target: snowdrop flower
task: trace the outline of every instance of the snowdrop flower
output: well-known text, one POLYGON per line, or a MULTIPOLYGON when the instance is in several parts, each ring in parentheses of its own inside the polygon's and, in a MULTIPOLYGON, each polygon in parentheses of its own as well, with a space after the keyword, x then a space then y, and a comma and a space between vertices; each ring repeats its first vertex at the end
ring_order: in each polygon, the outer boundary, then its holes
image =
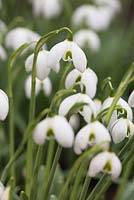
POLYGON ((121 9, 121 5, 119 0, 109 0, 111 1, 107 0, 95 0, 95 3, 100 6, 107 7, 109 7, 111 10, 112 11, 115 13, 120 11, 121 9))
POLYGON ((41 121, 35 128, 33 133, 33 137, 35 142, 36 143, 40 145, 44 144, 46 139, 51 139, 51 137, 54 137, 57 142, 63 147, 68 148, 72 147, 74 140, 74 133, 72 128, 65 118, 57 115, 51 118, 46 118, 46 119, 41 121))
MULTIPOLYGON (((131 122, 133 118, 133 116, 132 111, 130 107, 126 101, 122 98, 120 98, 116 105, 119 105, 120 106, 126 111, 127 115, 127 120, 128 118, 131 122)), ((121 113, 119 111, 115 110, 112 115, 109 123, 108 128, 110 128, 113 122, 115 122, 118 118, 121 113)), ((112 103, 114 98, 113 97, 109 97, 103 102, 101 110, 103 110, 111 106, 112 103)), ((105 116, 103 119, 104 122, 105 118, 105 116)))
POLYGON ((65 40, 61 42, 52 47, 50 51, 50 66, 51 66, 55 67, 58 62, 63 58, 63 60, 68 61, 72 61, 74 65, 75 68, 81 72, 84 72, 86 68, 87 64, 87 60, 85 54, 82 50, 74 41, 65 40))
POLYGON ((105 128, 103 124, 102 125, 99 121, 95 121, 95 122, 89 124, 83 127, 77 134, 75 140, 74 146, 74 150, 76 154, 81 154, 83 150, 87 149, 90 145, 91 146, 98 144, 102 145, 102 147, 106 150, 110 149, 109 148, 109 143, 111 142, 111 138, 109 133, 107 129, 105 128))
POLYGON ((10 187, 9 186, 5 188, 3 184, 2 183, 1 181, 0 183, 0 200, 9 200, 10 192, 10 187))
POLYGON ((39 40, 40 39, 40 35, 26 28, 24 28, 18 27, 20 28, 15 28, 8 32, 5 39, 6 46, 9 48, 13 48, 15 50, 25 43, 28 42, 33 42, 31 41, 35 42, 39 40))
POLYGON ((111 125, 111 130, 110 130, 114 143, 118 143, 122 142, 125 138, 128 138, 134 135, 134 125, 130 120, 123 118, 121 118, 117 120, 111 125))
POLYGON ((99 36, 93 31, 84 29, 82 30, 81 30, 75 33, 74 37, 74 41, 82 48, 86 48, 85 47, 90 49, 94 52, 97 52, 100 48, 101 43, 100 40, 99 36))
POLYGON ((128 101, 129 106, 134 108, 134 90, 133 90, 130 95, 128 101))
POLYGON ((74 114, 70 117, 69 122, 74 131, 77 131, 79 129, 80 123, 80 119, 78 114, 74 114))
POLYGON ((92 101, 94 101, 97 112, 97 116, 101 110, 102 103, 99 99, 95 99, 92 101))
POLYGON ((34 0, 31 2, 33 6, 33 12, 35 16, 39 16, 42 15, 47 18, 49 19, 57 17, 61 12, 62 10, 62 1, 58 0, 43 0, 37 1, 39 0, 34 0))
POLYGON ((122 167, 121 163, 119 159, 116 155, 115 153, 105 151, 105 152, 100 153, 97 155, 91 160, 88 172, 88 174, 90 177, 94 177, 101 172, 104 172, 109 174, 110 175, 111 175, 112 180, 115 181, 120 175, 122 168, 122 167))
POLYGON ((81 83, 80 88, 81 86, 81 91, 83 91, 85 89, 86 94, 91 98, 93 98, 95 96, 97 88, 97 84, 98 80, 96 73, 92 70, 88 68, 82 73, 80 72, 76 69, 72 70, 67 76, 65 82, 65 86, 67 89, 73 87, 73 86, 76 82, 80 82, 81 83))
MULTIPOLYGON (((51 70, 49 63, 49 52, 45 50, 43 50, 39 52, 36 65, 36 74, 38 79, 43 80, 48 76, 51 70)), ((34 53, 32 54, 26 59, 25 64, 25 68, 27 72, 31 72, 32 70, 34 55, 34 53)), ((60 66, 60 65, 58 62, 57 64, 54 69, 55 69, 56 72, 59 72, 60 66)))
POLYGON ((1 44, 0 47, 0 60, 4 60, 3 61, 7 59, 7 54, 5 50, 2 46, 1 44))
POLYGON ((96 110, 94 102, 92 101, 88 95, 79 93, 77 94, 75 94, 68 97, 63 100, 60 105, 59 110, 59 115, 64 116, 66 116, 73 107, 78 103, 85 103, 88 105, 84 105, 83 108, 78 111, 80 114, 81 115, 82 115, 84 119, 88 124, 92 119, 92 117, 96 117, 96 110))
MULTIPOLYGON (((43 90, 43 91, 45 95, 46 96, 50 96, 50 95, 52 91, 52 85, 51 81, 48 77, 46 78, 42 81, 40 81, 37 77, 36 79, 35 92, 36 96, 38 95, 41 90, 43 90)), ((26 80, 25 85, 25 91, 26 97, 30 99, 31 95, 31 86, 32 78, 30 74, 26 80)))
POLYGON ((8 98, 6 94, 3 90, 0 89, 0 120, 2 120, 2 121, 6 119, 9 109, 9 105, 8 98))
POLYGON ((1 20, 0 21, 0 32, 1 34, 5 34, 7 31, 7 27, 5 23, 1 20))

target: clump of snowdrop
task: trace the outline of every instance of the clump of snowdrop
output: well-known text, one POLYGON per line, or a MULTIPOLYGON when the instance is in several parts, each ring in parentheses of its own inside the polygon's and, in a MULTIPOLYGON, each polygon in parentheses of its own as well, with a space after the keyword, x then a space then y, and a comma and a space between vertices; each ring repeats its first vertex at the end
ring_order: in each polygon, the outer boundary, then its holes
POLYGON ((106 150, 110 149, 109 148, 109 145, 111 141, 111 139, 110 135, 108 131, 104 126, 104 125, 99 122, 100 121, 96 121, 92 123, 90 123, 82 128, 77 134, 75 140, 74 146, 74 150, 76 154, 81 154, 83 150, 87 149, 90 145, 91 146, 98 144, 102 145, 102 147, 106 150))
MULTIPOLYGON (((43 80, 48 77, 49 74, 52 68, 57 72, 59 72, 60 68, 60 64, 58 62, 54 67, 49 63, 50 59, 49 52, 45 50, 43 50, 39 52, 36 65, 36 75, 38 79, 43 80)), ((26 59, 25 64, 25 68, 27 72, 31 72, 32 70, 34 55, 34 53, 32 54, 26 59)))
MULTIPOLYGON (((124 114, 125 115, 126 115, 125 117, 131 121, 132 121, 133 117, 133 114, 131 109, 127 102, 122 98, 120 98, 117 103, 118 106, 120 106, 120 109, 114 110, 114 111, 112 115, 109 123, 108 128, 110 128, 113 122, 114 122, 124 114)), ((104 111, 102 110, 106 110, 105 109, 110 107, 112 103, 114 98, 113 97, 109 97, 103 102, 101 110, 104 111)), ((105 118, 105 116, 103 119, 104 122, 105 118)))
POLYGON ((84 30, 79 30, 79 31, 75 33, 74 37, 74 41, 82 48, 87 48, 91 49, 92 52, 97 52, 100 48, 101 44, 99 36, 93 31, 86 29, 82 29, 84 30))
MULTIPOLYGON (((36 77, 35 91, 36 97, 42 89, 42 92, 43 90, 45 96, 47 96, 47 97, 51 95, 52 89, 52 85, 51 81, 48 77, 43 80, 42 81, 37 78, 36 77)), ((32 79, 31 75, 29 75, 25 82, 25 91, 26 97, 30 99, 31 95, 31 90, 32 86, 31 88, 32 79)))
POLYGON ((85 92, 90 98, 93 98, 94 97, 96 93, 98 80, 97 76, 95 72, 89 68, 88 68, 82 73, 76 69, 73 69, 67 76, 65 82, 65 86, 67 89, 73 87, 74 84, 78 82, 80 83, 81 92, 85 92))
POLYGON ((122 168, 122 167, 121 163, 119 159, 116 155, 115 153, 111 152, 109 152, 105 151, 105 152, 100 153, 97 155, 91 160, 88 172, 88 174, 90 177, 94 177, 101 172, 104 172, 110 175, 111 175, 112 180, 115 181, 120 175, 122 168))
POLYGON ((83 107, 78 110, 76 110, 76 112, 83 116, 84 120, 88 123, 92 121, 93 120, 91 119, 96 117, 96 110, 95 105, 91 98, 88 95, 80 93, 79 93, 72 95, 64 99, 61 103, 59 109, 59 115, 63 116, 67 116, 69 112, 76 105, 80 103, 83 103, 87 105, 83 105, 83 107))
POLYGON ((40 16, 40 15, 44 16, 44 17, 49 19, 54 18, 60 15, 60 14, 62 10, 62 1, 60 0, 43 0, 37 1, 39 0, 34 0, 32 1, 31 1, 33 8, 33 12, 35 16, 40 16))
POLYGON ((133 90, 130 95, 128 101, 129 106, 134 108, 134 90, 133 90))
POLYGON ((5 120, 8 114, 9 108, 9 103, 8 98, 6 94, 3 90, 0 89, 0 120, 3 120, 1 121, 5 120))
POLYGON ((0 199, 3 200, 9 200, 10 196, 10 187, 9 186, 7 187, 4 186, 2 182, 0 182, 0 199))
POLYGON ((11 48, 15 50, 25 43, 34 42, 38 41, 40 39, 40 35, 37 33, 30 30, 26 28, 17 27, 19 28, 15 28, 8 32, 5 38, 5 43, 8 48, 11 48))
POLYGON ((0 60, 4 60, 3 61, 7 59, 7 54, 5 50, 1 44, 0 46, 0 60))
POLYGON ((73 41, 67 40, 65 40, 57 44, 50 49, 50 66, 51 66, 55 67, 58 62, 63 58, 64 61, 72 61, 75 68, 81 72, 84 72, 86 70, 87 62, 86 56, 85 54, 79 46, 73 41))
POLYGON ((74 114, 70 117, 69 122, 74 131, 77 131, 79 129, 80 125, 80 118, 78 114, 74 114))
POLYGON ((47 138, 47 140, 49 140, 53 138, 55 138, 55 139, 61 146, 65 148, 69 148, 72 147, 74 140, 74 133, 72 128, 68 122, 64 117, 58 115, 51 118, 46 118, 46 119, 39 122, 35 128, 33 133, 33 137, 35 142, 36 143, 40 145, 44 144, 47 138))
POLYGON ((121 142, 126 138, 132 137, 134 134, 134 125, 130 120, 123 118, 121 118, 117 120, 111 125, 111 130, 110 130, 114 143, 119 143, 121 142))

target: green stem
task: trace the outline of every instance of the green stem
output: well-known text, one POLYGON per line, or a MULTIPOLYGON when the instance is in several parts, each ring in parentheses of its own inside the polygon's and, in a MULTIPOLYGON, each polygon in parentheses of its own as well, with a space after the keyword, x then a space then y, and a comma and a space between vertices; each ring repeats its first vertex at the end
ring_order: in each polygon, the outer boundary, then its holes
POLYGON ((59 88, 60 89, 66 88, 65 87, 65 81, 67 74, 71 71, 72 67, 72 63, 70 63, 68 67, 68 65, 64 67, 66 68, 65 69, 64 72, 60 81, 59 88))
POLYGON ((85 179, 84 183, 80 196, 79 200, 85 200, 88 189, 91 179, 88 175, 87 175, 85 179))

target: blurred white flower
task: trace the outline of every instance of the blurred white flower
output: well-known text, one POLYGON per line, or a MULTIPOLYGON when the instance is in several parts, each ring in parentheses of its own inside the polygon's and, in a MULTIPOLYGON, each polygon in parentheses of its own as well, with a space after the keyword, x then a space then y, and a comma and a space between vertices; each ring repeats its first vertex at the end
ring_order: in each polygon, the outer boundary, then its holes
POLYGON ((84 105, 83 108, 82 108, 75 112, 79 112, 83 117, 84 119, 88 124, 92 119, 94 117, 96 117, 96 110, 94 102, 92 101, 88 95, 79 93, 77 94, 75 94, 68 97, 63 100, 60 105, 59 110, 59 115, 64 116, 66 116, 73 107, 79 103, 85 103, 88 105, 84 105))
POLYGON ((111 141, 111 139, 110 135, 108 131, 104 126, 104 125, 99 122, 100 121, 96 121, 94 122, 89 124, 83 127, 77 134, 75 140, 74 146, 74 150, 76 154, 81 154, 83 150, 87 149, 89 146, 93 146, 94 145, 99 144, 106 150, 110 149, 109 148, 109 145, 111 141))
MULTIPOLYGON (((49 65, 49 52, 45 50, 41 50, 43 51, 40 51, 37 58, 36 69, 36 74, 38 79, 43 80, 48 76, 51 70, 51 68, 55 68, 53 69, 57 72, 59 72, 60 66, 60 65, 58 62, 54 67, 49 65)), ((25 68, 27 72, 31 72, 32 70, 33 65, 34 53, 32 54, 26 59, 25 64, 25 68)))
POLYGON ((63 60, 68 61, 72 61, 74 65, 75 68, 81 72, 84 72, 86 68, 87 64, 87 61, 85 53, 83 51, 74 41, 65 40, 61 42, 52 47, 50 51, 50 66, 55 67, 58 62, 63 58, 63 60))
POLYGON ((0 21, 0 32, 1 34, 5 34, 7 31, 7 27, 5 23, 1 20, 0 21))
POLYGON ((8 98, 6 94, 3 90, 0 89, 0 120, 3 120, 1 121, 5 120, 8 114, 9 109, 9 105, 8 98))
POLYGON ((70 117, 69 122, 74 131, 77 131, 79 129, 80 125, 80 118, 78 114, 74 114, 70 117))
POLYGON ((55 139, 61 146, 65 148, 69 148, 72 147, 74 140, 74 133, 72 128, 65 118, 57 115, 51 118, 47 118, 38 123, 34 130, 33 134, 34 142, 40 145, 44 144, 46 139, 48 139, 55 138, 55 139))
POLYGON ((76 82, 80 82, 81 83, 80 87, 82 92, 83 91, 85 90, 85 93, 91 98, 93 98, 95 96, 97 88, 97 84, 98 80, 97 76, 95 72, 89 68, 88 68, 82 73, 76 69, 74 69, 70 72, 69 73, 66 78, 65 82, 65 86, 67 89, 73 87, 73 86, 76 82))
POLYGON ((115 153, 105 151, 105 152, 100 153, 97 155, 91 160, 88 172, 88 174, 90 177, 94 177, 101 172, 104 172, 109 174, 110 175, 111 175, 112 180, 115 181, 120 175, 122 168, 122 167, 121 163, 119 159, 116 155, 115 153))
POLYGON ((5 38, 5 43, 8 48, 13 48, 15 50, 25 43, 34 42, 38 41, 40 39, 40 35, 35 32, 32 31, 26 28, 17 27, 19 28, 15 28, 8 32, 5 38))
POLYGON ((122 142, 125 138, 128 138, 134 135, 134 125, 130 120, 123 118, 121 118, 117 120, 111 125, 110 133, 111 131, 112 138, 114 142, 114 143, 118 143, 122 142))
POLYGON ((134 108, 134 90, 133 90, 130 95, 128 101, 129 106, 134 108))
POLYGON ((100 6, 108 7, 112 10, 110 11, 115 13, 119 12, 121 9, 121 4, 119 0, 109 0, 111 1, 107 0, 95 0, 95 3, 100 6))
MULTIPOLYGON (((50 96, 50 95, 52 91, 52 85, 51 81, 48 77, 46 78, 42 81, 40 81, 37 77, 36 79, 35 92, 36 97, 42 89, 45 95, 46 96, 50 96)), ((32 78, 31 75, 29 75, 25 82, 25 91, 26 97, 30 99, 31 95, 31 82, 32 78)))
POLYGON ((91 51, 96 52, 100 49, 100 46, 101 44, 99 36, 93 31, 85 29, 81 30, 80 30, 74 34, 74 41, 82 48, 86 48, 84 47, 91 49, 91 51))
POLYGON ((35 0, 31 1, 31 2, 33 6, 33 12, 35 16, 39 16, 41 15, 49 19, 54 18, 60 15, 60 14, 62 10, 62 1, 60 0, 35 0))
MULTIPOLYGON (((116 105, 118 105, 126 111, 127 117, 126 115, 127 119, 129 119, 131 122, 133 118, 133 114, 131 109, 127 102, 122 98, 120 98, 117 103, 116 105)), ((114 110, 109 123, 108 128, 110 128, 113 122, 115 122, 118 118, 121 113, 119 112, 121 111, 114 110)), ((113 97, 109 97, 103 102, 101 110, 102 111, 107 108, 111 106, 112 103, 114 98, 113 97)), ((105 118, 105 116, 103 119, 104 122, 105 118)))
POLYGON ((0 60, 4 60, 3 61, 7 59, 7 54, 5 50, 2 46, 1 44, 0 47, 0 60))
POLYGON ((4 187, 3 183, 1 181, 0 183, 0 200, 9 200, 10 194, 10 187, 8 186, 9 187, 4 187))
POLYGON ((99 99, 95 99, 92 101, 94 101, 97 112, 97 116, 101 110, 102 103, 99 99))

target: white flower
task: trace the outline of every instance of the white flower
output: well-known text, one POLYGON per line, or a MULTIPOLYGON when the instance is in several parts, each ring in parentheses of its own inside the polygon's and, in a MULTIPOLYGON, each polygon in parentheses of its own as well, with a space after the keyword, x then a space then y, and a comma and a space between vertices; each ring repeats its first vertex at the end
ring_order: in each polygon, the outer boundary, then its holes
POLYGON ((80 72, 84 72, 86 68, 87 64, 87 60, 85 55, 81 48, 73 41, 65 40, 61 42, 52 47, 50 51, 50 64, 48 65, 55 67, 56 65, 61 59, 62 58, 66 61, 72 61, 74 65, 74 67, 80 71, 80 72))
POLYGON ((81 154, 83 150, 87 149, 90 146, 98 144, 102 145, 102 147, 106 150, 108 150, 109 146, 110 141, 111 143, 111 138, 109 133, 107 129, 104 126, 104 125, 97 121, 94 122, 89 124, 83 127, 77 134, 75 140, 74 146, 74 150, 76 154, 81 154))
POLYGON ((115 13, 120 11, 121 7, 121 4, 119 0, 109 0, 111 1, 107 0, 95 0, 95 3, 100 6, 109 7, 111 10, 112 11, 115 13))
MULTIPOLYGON (((51 68, 52 68, 54 67, 49 65, 49 61, 50 57, 49 56, 49 52, 45 50, 41 50, 43 51, 40 51, 37 58, 36 69, 36 74, 38 79, 43 80, 48 76, 51 70, 51 68)), ((27 72, 31 72, 32 70, 33 65, 34 53, 32 54, 26 59, 25 64, 25 68, 27 72)), ((60 66, 60 65, 61 64, 57 63, 54 69, 57 72, 59 72, 60 66)))
POLYGON ((88 105, 84 105, 83 108, 78 111, 83 117, 86 122, 89 123, 92 119, 92 117, 96 117, 96 110, 94 102, 92 101, 88 95, 79 93, 77 94, 75 94, 68 97, 63 100, 60 105, 59 110, 59 115, 64 116, 66 116, 73 106, 74 106, 78 103, 85 103, 88 105))
POLYGON ((74 140, 74 133, 72 128, 65 118, 60 116, 55 116, 51 118, 45 118, 47 119, 43 120, 39 123, 37 125, 34 130, 33 134, 34 142, 40 145, 44 144, 46 139, 51 139, 51 137, 54 137, 58 143, 62 146, 66 148, 68 148, 72 147, 74 140))
POLYGON ((5 50, 2 46, 1 44, 0 47, 0 60, 4 60, 3 61, 7 59, 7 54, 5 50))
POLYGON ((110 130, 114 143, 118 143, 122 142, 125 138, 128 138, 134 135, 134 125, 130 120, 122 118, 121 118, 117 120, 111 125, 111 130, 110 130))
POLYGON ((39 16, 42 15, 47 18, 49 19, 57 17, 61 12, 62 10, 62 1, 60 0, 43 0, 37 1, 39 0, 34 0, 31 2, 33 5, 33 12, 35 16, 39 16))
MULTIPOLYGON (((127 115, 127 120, 128 118, 131 122, 133 118, 133 114, 131 109, 127 102, 122 98, 120 98, 117 103, 118 104, 115 104, 120 106, 126 111, 127 115)), ((120 114, 121 113, 116 110, 114 110, 109 123, 108 128, 110 128, 113 122, 115 122, 118 118, 118 117, 120 114)), ((105 101, 104 101, 102 105, 102 109, 100 110, 103 110, 111 106, 112 103, 114 98, 112 97, 107 98, 105 101)), ((105 118, 105 116, 103 119, 104 122, 105 118)))
POLYGON ((9 187, 4 187, 4 186, 0 180, 0 200, 9 200, 10 192, 10 187, 8 186, 9 187))
POLYGON ((2 120, 2 121, 6 119, 9 109, 9 105, 8 98, 6 94, 3 90, 0 89, 0 120, 2 120))
POLYGON ((102 103, 99 99, 95 99, 92 101, 94 101, 97 112, 97 116, 101 110, 102 103))
MULTIPOLYGON (((52 85, 51 81, 48 77, 46 78, 42 81, 40 81, 37 77, 36 79, 35 92, 36 97, 42 89, 45 95, 46 96, 50 96, 50 95, 52 91, 52 85)), ((29 75, 25 82, 25 91, 26 97, 30 99, 31 95, 31 82, 32 78, 31 75, 29 75)))
POLYGON ((130 95, 128 101, 129 106, 130 104, 130 107, 134 107, 134 90, 133 90, 130 95))
POLYGON ((82 92, 84 88, 87 95, 88 94, 89 97, 92 98, 95 96, 97 88, 97 84, 98 80, 96 73, 92 70, 88 68, 82 73, 75 69, 70 72, 69 73, 66 78, 65 82, 65 86, 67 89, 73 87, 73 85, 77 82, 81 82, 81 90, 82 92))
POLYGON ((1 20, 0 21, 0 32, 1 34, 5 34, 7 31, 7 27, 5 23, 1 20))
POLYGON ((78 114, 74 114, 70 117, 69 122, 74 131, 77 131, 80 125, 80 119, 78 114))
POLYGON ((91 161, 88 172, 88 174, 90 177, 94 177, 101 172, 105 172, 109 174, 110 175, 111 175, 112 180, 115 181, 120 175, 122 168, 122 167, 121 163, 119 159, 116 155, 115 153, 107 152, 106 151, 101 153, 100 153, 94 157, 91 161))
POLYGON ((100 40, 99 36, 93 31, 85 29, 81 30, 75 33, 74 37, 74 41, 82 48, 86 47, 90 49, 94 52, 97 52, 100 48, 101 43, 100 40))
POLYGON ((15 50, 25 43, 34 42, 38 41, 40 39, 40 35, 26 28, 19 28, 21 27, 13 29, 12 30, 8 32, 6 36, 5 41, 7 47, 12 48, 15 50))

